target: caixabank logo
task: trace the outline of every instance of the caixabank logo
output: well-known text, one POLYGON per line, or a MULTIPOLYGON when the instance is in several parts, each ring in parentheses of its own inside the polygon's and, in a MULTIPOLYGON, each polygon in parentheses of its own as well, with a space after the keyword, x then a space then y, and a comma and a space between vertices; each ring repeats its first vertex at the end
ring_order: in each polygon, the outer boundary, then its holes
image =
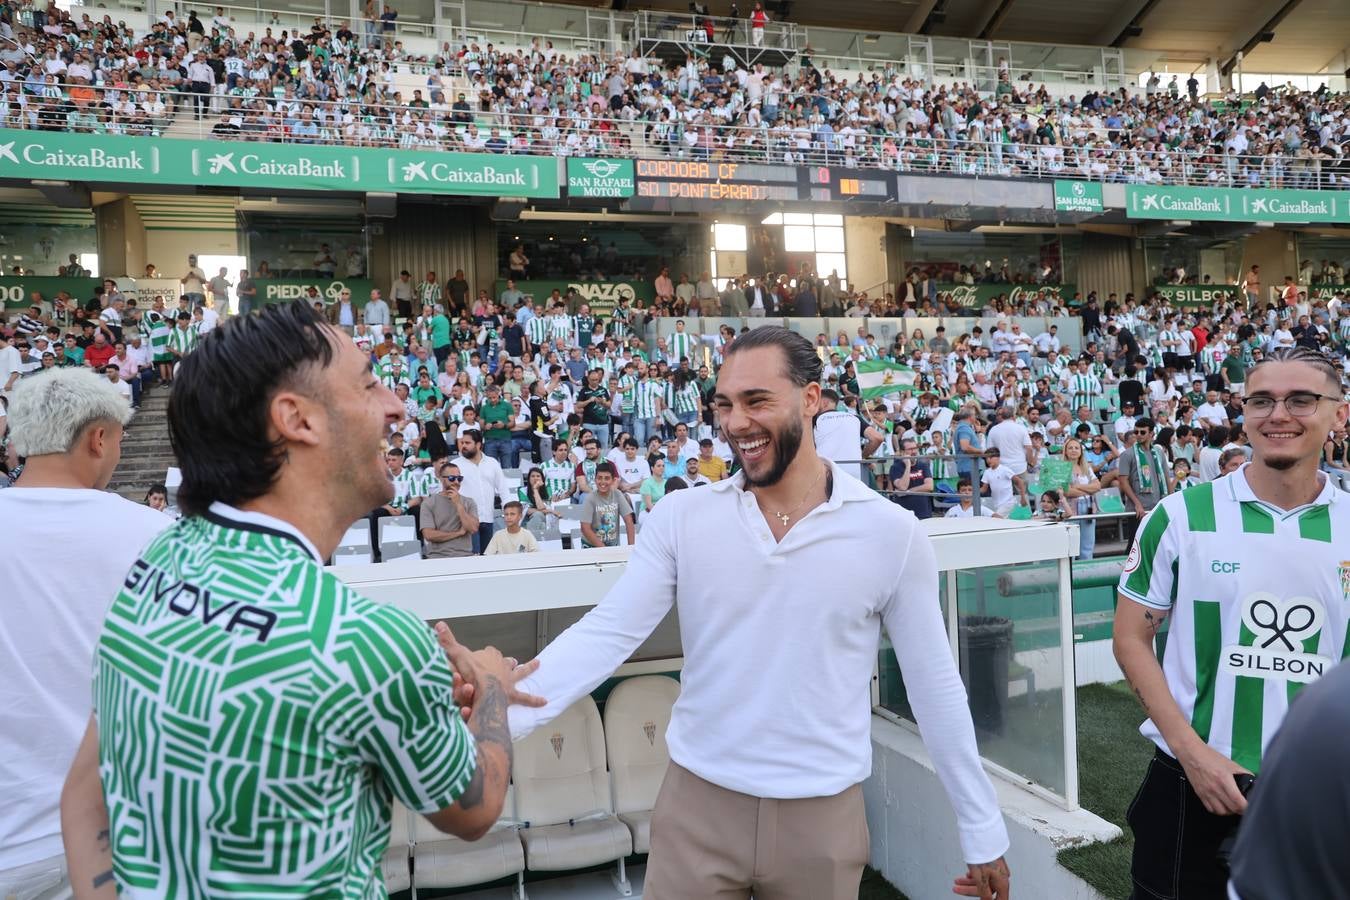
POLYGON ((16 140, 0 142, 0 177, 11 164, 17 168, 27 169, 34 167, 62 170, 76 170, 102 172, 131 172, 153 174, 158 173, 158 150, 151 145, 141 148, 130 148, 118 151, 98 146, 80 147, 63 146, 44 139, 16 140))
POLYGON ((284 177, 346 180, 358 178, 356 162, 339 160, 320 161, 306 156, 298 156, 292 159, 277 159, 260 152, 221 152, 209 156, 206 161, 206 174, 211 177, 225 174, 238 175, 277 176, 284 177))

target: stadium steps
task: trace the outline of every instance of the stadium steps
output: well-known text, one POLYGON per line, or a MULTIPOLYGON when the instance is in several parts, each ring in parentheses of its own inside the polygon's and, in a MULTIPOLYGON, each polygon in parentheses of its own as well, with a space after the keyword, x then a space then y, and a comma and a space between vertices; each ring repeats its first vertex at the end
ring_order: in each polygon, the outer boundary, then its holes
POLYGON ((176 465, 170 446, 167 417, 168 389, 156 387, 142 398, 142 404, 129 425, 122 443, 122 456, 107 489, 137 502, 141 501, 151 485, 163 481, 168 468, 176 465))

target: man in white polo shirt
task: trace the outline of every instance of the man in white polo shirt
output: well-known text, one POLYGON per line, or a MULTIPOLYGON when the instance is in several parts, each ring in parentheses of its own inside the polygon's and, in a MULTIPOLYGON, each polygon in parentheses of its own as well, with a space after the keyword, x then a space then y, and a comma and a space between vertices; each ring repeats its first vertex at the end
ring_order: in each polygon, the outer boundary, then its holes
POLYGON ((702 489, 670 493, 649 515, 622 578, 601 603, 542 652, 538 671, 521 688, 549 698, 546 708, 510 711, 513 739, 545 724, 612 674, 678 604, 685 661, 667 738, 672 760, 653 817, 644 897, 654 900, 757 897, 761 900, 842 900, 855 898, 870 849, 860 784, 870 773, 871 680, 883 623, 892 641, 931 757, 955 807, 967 872, 956 880, 956 893, 992 900, 1008 896, 1007 834, 992 785, 981 767, 966 696, 951 654, 937 600, 937 568, 932 545, 912 514, 875 493, 817 454, 810 424, 819 404, 821 363, 807 339, 774 325, 740 335, 727 352, 714 399, 720 423, 742 468, 737 475, 702 489))
POLYGON ((53 898, 70 895, 58 810, 62 785, 90 716, 95 640, 107 609, 143 547, 174 522, 163 514, 104 490, 120 458, 123 429, 132 416, 130 402, 106 376, 85 368, 60 368, 25 378, 16 390, 9 417, 16 449, 27 458, 23 473, 12 489, 0 491, 0 546, 6 547, 6 587, 0 610, 0 798, 0 897, 53 898), (73 556, 61 548, 79 548, 73 556))

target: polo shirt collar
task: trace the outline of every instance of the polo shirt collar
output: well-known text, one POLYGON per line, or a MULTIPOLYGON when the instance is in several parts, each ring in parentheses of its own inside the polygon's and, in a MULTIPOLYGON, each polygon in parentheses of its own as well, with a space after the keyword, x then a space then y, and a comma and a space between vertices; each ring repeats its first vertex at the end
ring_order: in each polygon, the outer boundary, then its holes
MULTIPOLYGON (((829 509, 836 509, 846 502, 876 499, 878 495, 856 478, 842 471, 834 461, 820 457, 829 469, 833 488, 827 502, 820 508, 829 509)), ((744 472, 740 470, 730 478, 710 484, 710 490, 717 491, 742 493, 746 491, 744 472)))
POLYGON ((206 518, 226 527, 269 534, 291 540, 300 545, 317 563, 322 564, 323 560, 313 543, 293 525, 283 520, 263 513, 242 510, 219 501, 214 501, 209 508, 206 518))
MULTIPOLYGON (((1246 477, 1245 472, 1252 463, 1246 462, 1237 471, 1224 478, 1228 483, 1229 495, 1236 502, 1256 502, 1271 506, 1256 496, 1246 477)), ((1309 506, 1328 505, 1336 502, 1340 492, 1326 475, 1319 471, 1318 476, 1321 482, 1321 490, 1313 502, 1297 508, 1303 509, 1309 506)), ((1295 510, 1281 511, 1287 515, 1295 510)))

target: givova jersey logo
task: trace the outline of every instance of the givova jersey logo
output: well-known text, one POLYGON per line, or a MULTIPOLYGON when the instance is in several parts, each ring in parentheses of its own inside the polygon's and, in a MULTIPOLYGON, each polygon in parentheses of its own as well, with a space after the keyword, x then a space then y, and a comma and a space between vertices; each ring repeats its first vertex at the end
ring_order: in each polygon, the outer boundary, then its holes
POLYGON ((1334 661, 1316 652, 1326 612, 1319 600, 1309 597, 1281 598, 1269 592, 1254 592, 1242 600, 1242 625, 1238 644, 1224 647, 1221 666, 1227 672, 1234 675, 1308 683, 1320 677, 1334 665, 1334 661))

